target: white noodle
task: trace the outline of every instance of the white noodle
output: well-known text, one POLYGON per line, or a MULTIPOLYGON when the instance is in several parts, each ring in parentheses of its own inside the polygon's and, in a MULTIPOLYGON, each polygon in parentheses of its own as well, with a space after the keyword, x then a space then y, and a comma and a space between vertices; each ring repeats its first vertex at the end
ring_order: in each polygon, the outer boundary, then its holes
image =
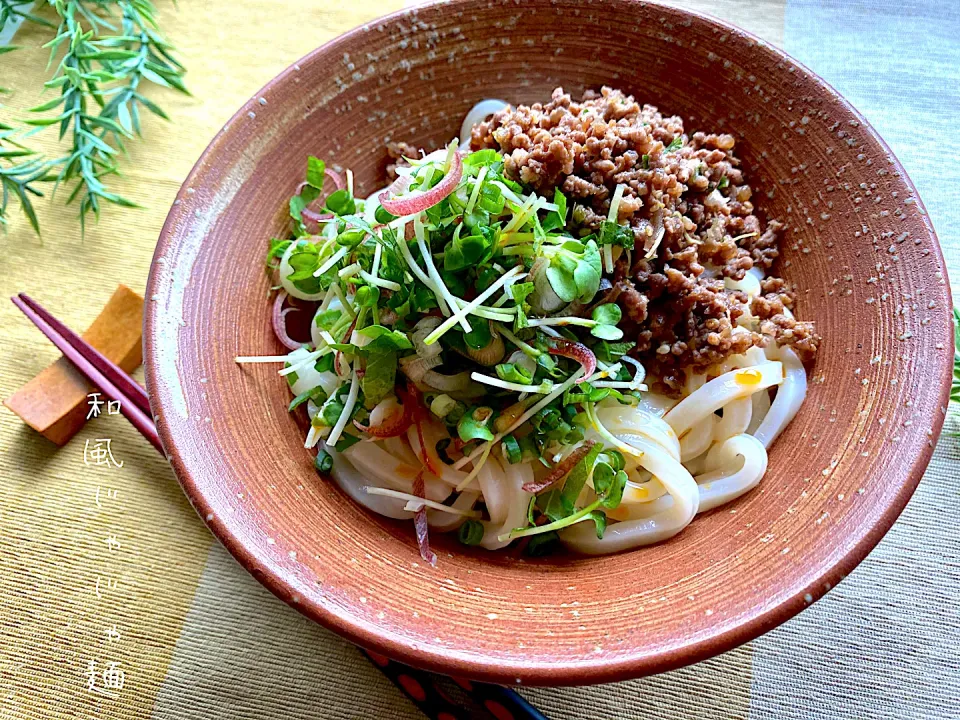
POLYGON ((785 347, 780 349, 780 356, 785 372, 785 379, 778 389, 776 396, 765 417, 753 434, 766 448, 770 446, 797 413, 805 397, 807 386, 806 373, 801 362, 792 349, 785 347))
POLYGON ((713 379, 685 398, 664 416, 664 420, 672 426, 677 435, 681 436, 695 424, 733 400, 741 397, 745 397, 783 381, 783 368, 780 362, 769 362, 749 368, 733 370, 713 379))
MULTIPOLYGON (((390 488, 408 493, 413 493, 413 481, 419 469, 398 460, 376 443, 356 443, 340 455, 348 458, 356 469, 366 477, 365 485, 374 485, 390 488)), ((450 496, 451 488, 431 476, 424 475, 424 481, 426 498, 432 500, 441 502, 450 496)))
POLYGON ((507 517, 511 495, 510 489, 507 485, 505 476, 500 465, 488 460, 481 468, 477 475, 477 480, 492 524, 503 524, 507 517))
POLYGON ((734 436, 745 432, 750 422, 752 414, 752 397, 743 397, 732 401, 722 407, 722 418, 717 424, 714 431, 714 442, 722 442, 734 436))
POLYGON ((672 427, 661 419, 643 409, 626 406, 607 401, 597 409, 597 417, 613 434, 629 433, 646 437, 651 441, 660 445, 677 460, 681 459, 681 445, 672 427))
POLYGON ((420 462, 419 458, 416 456, 408 443, 404 441, 401 436, 386 438, 381 441, 385 450, 391 454, 395 458, 412 466, 418 466, 420 462))
POLYGON ((720 421, 715 414, 711 413, 702 420, 694 425, 680 440, 681 460, 685 463, 690 459, 700 456, 708 450, 714 441, 714 434, 715 428, 720 421))
MULTIPOLYGON (((439 479, 446 484, 456 487, 466 480, 467 474, 443 462, 436 451, 436 445, 439 440, 447 436, 439 431, 433 423, 422 423, 422 430, 426 446, 425 450, 431 465, 440 471, 439 479)), ((417 430, 415 426, 411 426, 407 432, 407 439, 416 457, 422 458, 424 450, 420 444, 417 430)))
POLYGON ((762 478, 767 468, 767 451, 758 440, 750 435, 740 434, 732 437, 723 442, 717 457, 721 468, 695 476, 700 492, 700 503, 699 512, 705 512, 736 499, 756 486, 762 478))
MULTIPOLYGON (((427 521, 429 526, 434 529, 441 532, 446 532, 458 529, 467 519, 464 515, 453 515, 448 512, 442 512, 434 510, 427 510, 427 521)), ((473 491, 463 491, 454 501, 451 507, 460 510, 471 511, 480 497, 480 493, 473 491)))
POLYGON ((480 545, 489 550, 498 550, 510 544, 511 540, 500 541, 500 536, 526 524, 526 516, 529 500, 532 495, 523 490, 523 485, 534 480, 533 470, 529 463, 523 463, 502 467, 496 458, 491 456, 486 463, 494 465, 494 471, 499 473, 506 491, 507 514, 502 524, 498 524, 491 522, 484 522, 485 531, 480 545))
POLYGON ((738 281, 728 278, 724 278, 724 285, 726 289, 733 290, 739 290, 745 292, 750 298, 757 297, 761 292, 760 280, 754 274, 747 272, 742 280, 738 281))
POLYGON ((352 500, 372 511, 383 516, 396 519, 413 519, 413 514, 403 509, 405 502, 400 500, 367 494, 362 488, 371 484, 370 478, 362 471, 358 470, 344 454, 329 450, 334 462, 331 475, 343 491, 349 495, 352 500))

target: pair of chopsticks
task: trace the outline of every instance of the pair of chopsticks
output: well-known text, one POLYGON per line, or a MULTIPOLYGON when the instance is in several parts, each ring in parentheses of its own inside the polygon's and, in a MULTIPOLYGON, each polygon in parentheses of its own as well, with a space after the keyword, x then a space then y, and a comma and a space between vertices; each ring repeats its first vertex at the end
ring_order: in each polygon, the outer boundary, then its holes
MULTIPOLYGON (((24 293, 10 299, 76 367, 79 371, 109 399, 120 403, 120 412, 161 454, 165 456, 152 415, 146 391, 125 372, 24 293)), ((408 667, 377 654, 365 651, 372 663, 402 691, 431 720, 469 720, 463 707, 454 704, 439 687, 442 677, 408 667)), ((509 717, 519 720, 546 720, 548 719, 513 690, 496 685, 458 680, 458 684, 469 694, 473 702, 491 716, 499 719, 509 717)))
POLYGON ((152 416, 146 391, 120 368, 24 293, 19 293, 12 301, 89 381, 96 385, 109 399, 120 402, 120 411, 149 442, 162 454, 164 453, 152 416))

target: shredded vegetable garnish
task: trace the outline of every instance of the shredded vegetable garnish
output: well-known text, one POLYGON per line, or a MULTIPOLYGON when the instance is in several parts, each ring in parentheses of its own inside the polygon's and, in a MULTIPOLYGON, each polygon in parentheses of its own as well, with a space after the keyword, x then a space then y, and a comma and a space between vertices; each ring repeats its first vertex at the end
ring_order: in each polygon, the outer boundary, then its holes
MULTIPOLYGON (((306 178, 290 201, 291 235, 270 241, 266 264, 282 289, 273 306, 273 325, 290 354, 236 358, 237 362, 277 363, 294 396, 289 408, 310 418, 305 447, 317 447, 317 471, 331 474, 360 503, 390 517, 413 519, 421 557, 434 565, 428 529, 458 532, 461 542, 496 550, 528 535, 530 552, 540 554, 556 540, 575 536, 586 549, 603 540, 607 522, 650 517, 637 533, 668 536, 690 521, 697 508, 697 488, 680 461, 687 447, 712 448, 701 464, 712 469, 714 460, 739 468, 738 493, 752 486, 758 442, 728 447, 703 435, 715 422, 714 409, 736 401, 740 416, 723 417, 723 426, 742 431, 750 422, 749 405, 783 414, 768 398, 754 401, 744 383, 700 382, 709 411, 702 419, 687 397, 682 440, 660 416, 644 408, 646 373, 621 329, 622 311, 608 293, 634 247, 634 229, 618 223, 638 206, 634 190, 622 183, 609 188, 609 207, 590 232, 560 188, 543 197, 507 175, 503 155, 490 148, 468 153, 455 141, 438 151, 398 164, 398 179, 384 190, 358 196, 364 178, 335 173, 317 158, 309 158, 306 178), (311 317, 309 338, 290 338, 285 323, 285 302, 311 317), (646 514, 639 502, 667 515, 646 514), (666 493, 674 502, 654 504, 666 493)), ((771 365, 761 356, 736 368, 771 365)))

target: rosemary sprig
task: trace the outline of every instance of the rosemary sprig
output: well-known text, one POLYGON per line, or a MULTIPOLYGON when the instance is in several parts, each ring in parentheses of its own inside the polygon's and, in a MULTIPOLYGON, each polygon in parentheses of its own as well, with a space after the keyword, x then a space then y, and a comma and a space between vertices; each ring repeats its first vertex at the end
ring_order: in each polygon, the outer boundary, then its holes
POLYGON ((2 29, 8 20, 15 20, 19 18, 45 26, 50 27, 55 27, 54 24, 44 18, 32 14, 23 9, 25 6, 29 6, 33 4, 33 0, 0 0, 0 29, 2 29))
MULTIPOLYGON (((96 131, 105 127, 99 116, 88 113, 91 98, 101 107, 104 102, 100 84, 105 79, 93 63, 104 56, 92 41, 96 29, 84 30, 81 19, 91 13, 80 1, 61 2, 57 1, 57 9, 61 16, 61 22, 56 37, 44 47, 50 47, 52 58, 63 44, 66 48, 53 79, 44 84, 49 88, 61 88, 60 97, 30 109, 38 114, 62 106, 62 111, 54 117, 32 118, 24 122, 39 128, 59 124, 61 139, 69 132, 72 140, 71 153, 51 163, 61 168, 57 176, 57 185, 75 179, 79 181, 67 199, 68 204, 82 193, 80 204, 81 227, 87 213, 92 210, 99 217, 100 199, 126 206, 135 206, 132 202, 108 190, 99 178, 117 172, 115 158, 116 150, 100 138, 96 131)), ((89 20, 91 27, 100 21, 89 20)))
MULTIPOLYGON (((104 178, 119 173, 118 152, 125 151, 125 140, 141 134, 141 108, 168 120, 166 113, 143 93, 145 84, 161 85, 189 94, 182 80, 184 69, 173 55, 173 48, 160 34, 153 2, 149 0, 47 0, 61 18, 55 37, 45 45, 51 52, 51 65, 59 54, 52 79, 45 83, 46 88, 59 89, 59 96, 29 110, 39 116, 24 120, 37 131, 58 124, 60 138, 69 138, 69 153, 48 162, 47 167, 56 169, 56 186, 74 184, 65 202, 79 201, 79 214, 82 230, 88 213, 92 212, 98 219, 102 203, 107 202, 126 207, 136 207, 135 203, 108 188, 104 178)), ((11 8, 0 23, 15 15, 50 26, 43 18, 29 16, 16 6, 26 4, 17 0, 0 0, 3 9, 11 8)), ((26 177, 39 170, 38 159, 32 159, 26 177)))
POLYGON ((39 233, 39 225, 30 195, 42 198, 43 194, 35 185, 50 179, 47 172, 47 164, 31 150, 12 140, 14 128, 0 122, 0 187, 0 226, 5 228, 9 222, 8 209, 12 195, 16 197, 35 232, 39 233))
MULTIPOLYGON (((104 39, 99 43, 102 48, 119 49, 129 54, 127 58, 114 61, 107 60, 105 67, 122 85, 101 111, 100 118, 116 119, 128 136, 132 133, 141 134, 139 107, 143 107, 163 119, 169 119, 164 111, 139 91, 140 83, 145 81, 166 87, 171 87, 185 94, 190 94, 182 81, 183 67, 172 53, 173 48, 159 33, 153 4, 148 0, 124 0, 118 3, 122 11, 122 35, 104 39)), ((112 129, 103 133, 110 132, 119 146, 123 148, 123 136, 112 129)))

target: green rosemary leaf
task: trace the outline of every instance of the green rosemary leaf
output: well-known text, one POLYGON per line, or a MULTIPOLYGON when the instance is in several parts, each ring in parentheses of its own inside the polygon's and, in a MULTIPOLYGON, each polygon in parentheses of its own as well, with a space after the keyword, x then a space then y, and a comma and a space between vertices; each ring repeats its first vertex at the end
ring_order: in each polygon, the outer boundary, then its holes
MULTIPOLYGON (((46 19, 28 12, 33 4, 33 0, 0 0, 0 29, 3 29, 7 22, 19 18, 23 20, 54 29, 55 25, 46 19)), ((0 48, 0 53, 7 51, 0 48)))
POLYGON ((117 104, 116 111, 118 120, 123 129, 129 134, 133 133, 130 111, 126 100, 117 104))
MULTIPOLYGON (((81 228, 85 228, 85 216, 90 213, 98 218, 104 202, 124 207, 138 207, 135 203, 112 191, 104 182, 107 176, 120 173, 116 158, 126 151, 125 141, 141 133, 140 106, 163 119, 169 119, 165 112, 145 94, 151 83, 189 94, 182 80, 184 68, 173 54, 173 47, 160 34, 153 0, 48 0, 60 20, 56 27, 47 21, 37 21, 56 29, 56 35, 42 46, 50 50, 49 66, 54 74, 43 86, 59 91, 59 96, 30 109, 34 113, 50 115, 23 119, 23 124, 30 128, 24 138, 47 127, 58 126, 60 138, 70 143, 69 152, 45 165, 38 178, 29 178, 35 167, 0 165, 3 176, 3 203, 0 207, 0 223, 8 222, 7 205, 18 198, 33 227, 37 229, 36 217, 26 193, 41 194, 29 183, 54 179, 54 193, 61 183, 72 185, 65 202, 79 202, 81 228), (47 169, 57 170, 48 176, 47 169)), ((0 28, 10 18, 26 17, 27 0, 0 0, 0 28)), ((19 150, 1 147, 0 162, 9 162, 26 155, 19 150)), ((0 138, 11 141, 5 132, 0 138)))
POLYGON ((137 103, 142 105, 152 112, 154 114, 166 120, 170 119, 161 108, 147 98, 134 92, 133 96, 137 103))

